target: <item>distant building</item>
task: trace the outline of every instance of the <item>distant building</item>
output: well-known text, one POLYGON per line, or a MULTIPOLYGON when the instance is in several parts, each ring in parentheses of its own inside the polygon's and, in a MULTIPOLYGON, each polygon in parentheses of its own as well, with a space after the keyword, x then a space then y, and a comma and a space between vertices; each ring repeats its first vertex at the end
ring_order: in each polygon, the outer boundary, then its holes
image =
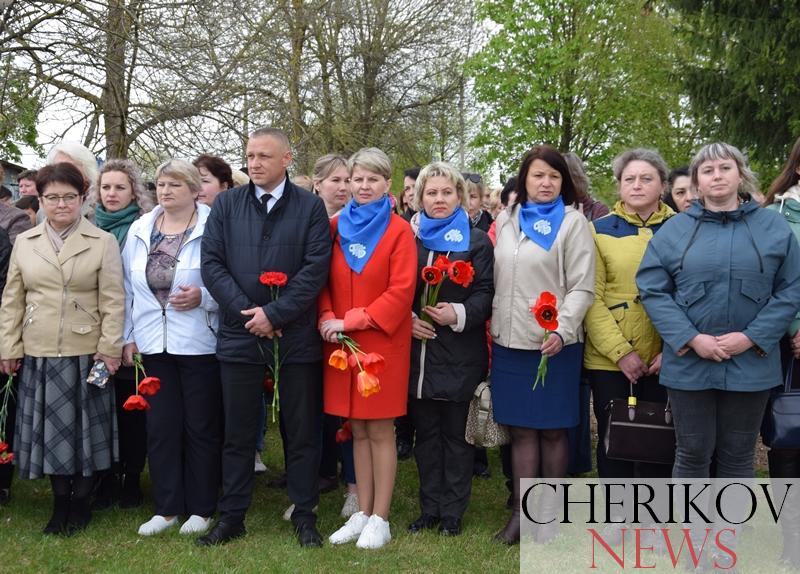
POLYGON ((26 167, 3 160, 0 160, 0 164, 4 172, 3 178, 0 183, 12 191, 15 199, 19 197, 17 178, 18 175, 27 169, 26 167))

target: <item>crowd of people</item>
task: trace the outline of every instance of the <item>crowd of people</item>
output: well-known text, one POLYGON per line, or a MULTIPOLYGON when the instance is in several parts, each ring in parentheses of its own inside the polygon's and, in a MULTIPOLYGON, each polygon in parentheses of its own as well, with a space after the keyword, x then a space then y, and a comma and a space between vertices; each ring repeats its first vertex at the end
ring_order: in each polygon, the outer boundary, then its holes
MULTIPOLYGON (((757 180, 739 149, 722 142, 703 146, 688 165, 671 170, 656 150, 639 148, 620 153, 611 166, 620 197, 611 208, 593 198, 581 158, 541 144, 529 149, 502 190, 488 191, 481 176, 440 161, 405 171, 402 194, 391 196, 393 165, 381 149, 364 147, 349 157, 325 154, 302 186, 287 175, 293 152, 284 132, 264 127, 249 134, 246 176, 215 156, 202 155, 192 163, 174 158, 157 167, 153 198, 133 162, 110 159, 98 169, 93 155, 77 144, 56 146, 39 172, 22 172, 17 207, 0 202, 0 274, 4 282, 0 319, 0 371, 15 376, 18 396, 6 430, 20 478, 50 477, 54 509, 44 532, 67 535, 87 527, 93 509, 140 506, 145 499, 139 481, 147 460, 155 513, 137 532, 148 537, 178 526, 202 545, 223 544, 245 534, 245 517, 251 503, 272 398, 283 443, 291 520, 301 547, 323 544, 315 520, 320 491, 346 481, 343 525, 329 536, 329 543, 379 549, 392 539, 389 518, 398 459, 414 455, 419 473, 419 517, 406 527, 413 533, 436 527, 443 536, 458 536, 469 504, 473 474, 486 474, 486 453, 464 440, 470 402, 477 385, 490 379, 495 422, 508 427, 512 442, 500 452, 509 487, 510 518, 495 540, 512 545, 520 539, 520 478, 563 478, 592 469, 589 423, 591 394, 599 439, 595 464, 600 477, 752 478, 756 443, 768 399, 800 352, 800 139, 761 204, 757 180), (640 399, 671 403, 677 444, 673 464, 636 463, 608 457, 603 447, 610 401, 627 398, 633 388, 640 399), (559 324, 545 331, 530 309, 542 292, 554 295, 559 324), (161 387, 139 396, 143 374, 159 379, 161 387), (532 385, 544 360, 547 364, 546 384, 532 385), (432 281, 431 268, 450 277, 432 281)), ((768 455, 772 477, 800 475, 800 450, 775 448, 768 455)), ((784 558, 800 568, 800 509, 788 511, 784 558)), ((7 464, 0 467, 1 503, 10 497, 11 472, 7 464)), ((545 512, 559 504, 555 497, 541 496, 537 502, 545 512)), ((558 531, 542 526, 535 538, 547 543, 558 531)))

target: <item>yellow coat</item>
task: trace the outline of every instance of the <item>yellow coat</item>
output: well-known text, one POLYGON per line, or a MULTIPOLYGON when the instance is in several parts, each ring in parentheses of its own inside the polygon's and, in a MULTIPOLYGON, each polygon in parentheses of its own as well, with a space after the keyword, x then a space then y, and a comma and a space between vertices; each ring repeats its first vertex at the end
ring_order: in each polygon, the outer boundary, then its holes
POLYGON ((584 368, 593 370, 620 371, 616 363, 629 352, 636 351, 644 362, 648 363, 661 351, 662 345, 661 339, 642 306, 635 280, 638 269, 649 241, 665 221, 675 213, 662 202, 657 211, 644 223, 638 215, 626 213, 621 202, 617 202, 610 214, 594 221, 591 226, 596 252, 596 277, 594 301, 584 320, 586 339, 584 358, 584 368))
POLYGON ((121 259, 118 244, 113 235, 99 229, 84 218, 69 236, 57 255, 42 223, 19 235, 12 251, 7 280, 0 307, 0 358, 5 359, 18 359, 26 355, 38 357, 75 356, 99 352, 114 357, 121 356, 124 309, 124 297, 121 259))

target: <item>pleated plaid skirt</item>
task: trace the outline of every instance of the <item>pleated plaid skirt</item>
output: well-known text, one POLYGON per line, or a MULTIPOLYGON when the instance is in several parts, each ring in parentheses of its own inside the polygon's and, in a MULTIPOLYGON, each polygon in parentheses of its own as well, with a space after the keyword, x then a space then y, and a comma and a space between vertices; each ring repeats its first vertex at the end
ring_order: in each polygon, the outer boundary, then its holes
POLYGON ((117 424, 114 399, 114 384, 109 384, 103 389, 87 383, 86 378, 94 362, 90 354, 72 357, 24 357, 19 384, 14 452, 20 478, 35 479, 47 475, 91 475, 97 471, 109 468, 118 458, 117 424))

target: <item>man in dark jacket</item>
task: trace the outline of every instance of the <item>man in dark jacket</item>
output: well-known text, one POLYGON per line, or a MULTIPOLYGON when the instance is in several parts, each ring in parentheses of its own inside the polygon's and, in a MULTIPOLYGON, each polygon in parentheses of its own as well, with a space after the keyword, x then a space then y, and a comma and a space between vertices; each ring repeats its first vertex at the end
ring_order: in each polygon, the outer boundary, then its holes
POLYGON ((217 348, 222 377, 225 435, 222 458, 223 493, 219 503, 219 521, 209 533, 197 540, 200 545, 221 544, 245 534, 244 517, 251 501, 254 481, 253 449, 260 422, 260 400, 267 366, 273 365, 273 337, 279 337, 280 375, 279 391, 281 415, 286 425, 288 494, 295 507, 292 518, 301 546, 321 546, 313 509, 318 503, 317 475, 319 466, 322 399, 322 344, 317 328, 317 296, 327 281, 331 251, 331 240, 327 215, 322 199, 290 183, 285 171, 293 158, 286 135, 278 129, 263 128, 251 133, 246 152, 251 183, 219 195, 206 225, 202 243, 202 277, 209 292, 219 304, 220 321, 217 348), (275 299, 258 278, 264 271, 286 273, 288 280, 275 299))

